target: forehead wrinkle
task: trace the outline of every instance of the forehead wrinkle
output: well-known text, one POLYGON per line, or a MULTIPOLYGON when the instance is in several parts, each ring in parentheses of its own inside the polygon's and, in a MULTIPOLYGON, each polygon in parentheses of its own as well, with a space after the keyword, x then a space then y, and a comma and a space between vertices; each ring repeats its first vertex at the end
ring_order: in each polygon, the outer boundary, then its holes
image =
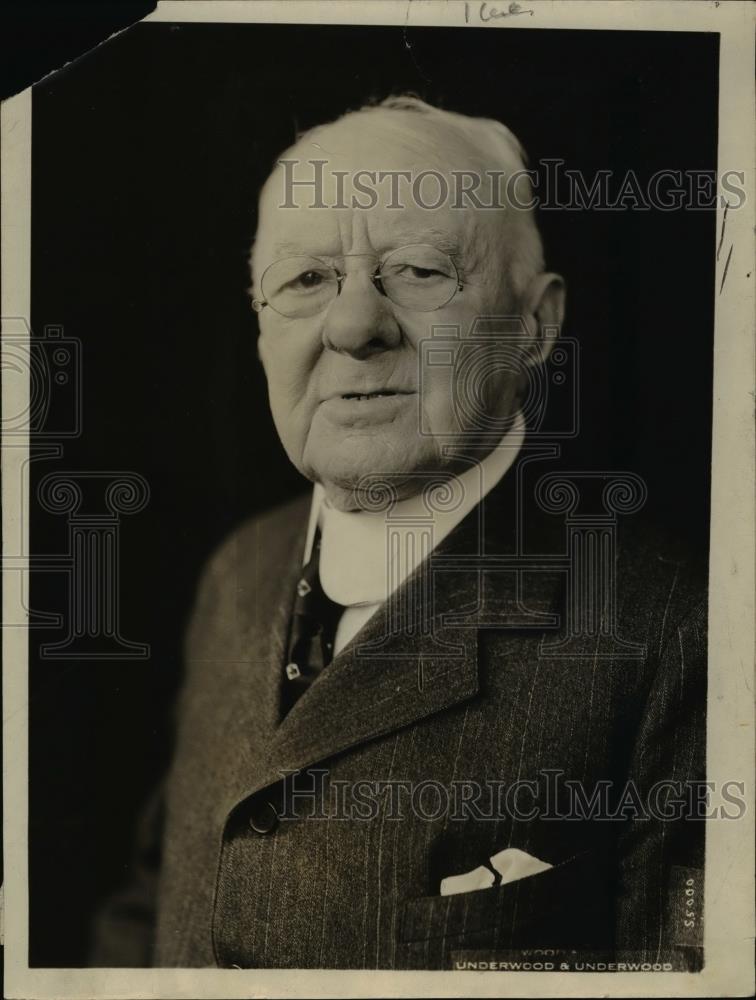
MULTIPOLYGON (((375 254, 381 256, 405 246, 416 245, 429 245, 453 257, 461 256, 463 252, 463 244, 457 236, 439 229, 404 230, 390 238, 371 240, 375 254)), ((314 243, 301 243, 289 240, 276 242, 272 248, 273 257, 278 258, 293 256, 331 257, 350 256, 350 253, 334 253, 322 243, 318 245, 314 243)))
MULTIPOLYGON (((267 179, 261 191, 258 236, 264 219, 265 228, 276 228, 275 218, 286 219, 286 237, 269 244, 272 259, 289 256, 337 257, 351 241, 347 231, 360 215, 368 225, 366 234, 376 253, 381 255, 399 247, 417 243, 432 245, 455 258, 462 258, 464 269, 478 271, 492 248, 501 259, 503 249, 499 244, 493 247, 486 214, 470 210, 452 210, 449 217, 456 224, 449 227, 426 225, 415 210, 407 214, 395 210, 380 212, 380 204, 369 212, 347 208, 306 208, 277 211, 273 200, 274 180, 281 169, 277 166, 267 179)), ((371 116, 356 115, 354 119, 319 127, 293 145, 282 157, 296 155, 313 155, 315 144, 330 159, 325 166, 325 176, 336 167, 339 160, 347 151, 354 155, 354 148, 341 151, 338 138, 365 139, 364 128, 371 116)), ((396 148, 412 149, 415 156, 420 148, 427 154, 431 153, 427 135, 408 137, 405 129, 391 129, 392 134, 383 136, 396 148)), ((375 182, 380 198, 389 198, 385 182, 375 182)), ((469 145, 465 150, 468 167, 474 162, 469 145)), ((434 156, 424 160, 423 169, 428 167, 434 156)), ((436 127, 435 133, 450 131, 436 127)), ((448 175, 448 163, 441 170, 448 175)), ((375 142, 375 132, 369 138, 375 142)), ((400 196, 406 198, 406 190, 400 196)))

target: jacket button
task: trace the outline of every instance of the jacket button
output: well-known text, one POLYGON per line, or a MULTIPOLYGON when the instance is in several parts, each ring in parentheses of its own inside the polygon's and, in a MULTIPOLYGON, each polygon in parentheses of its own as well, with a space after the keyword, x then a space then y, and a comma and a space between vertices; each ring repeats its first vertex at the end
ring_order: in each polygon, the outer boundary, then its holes
POLYGON ((279 819, 278 814, 271 802, 267 801, 256 805, 250 814, 248 820, 249 827, 256 833, 260 835, 268 834, 274 831, 278 824, 279 819))

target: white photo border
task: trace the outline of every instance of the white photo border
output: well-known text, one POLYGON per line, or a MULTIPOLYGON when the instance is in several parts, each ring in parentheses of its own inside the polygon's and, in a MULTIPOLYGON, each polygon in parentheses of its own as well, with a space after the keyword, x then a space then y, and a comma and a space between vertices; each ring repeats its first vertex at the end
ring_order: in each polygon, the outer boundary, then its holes
MULTIPOLYGON (((28 967, 28 656, 26 623, 28 572, 3 572, 3 615, 5 943, 5 996, 12 998, 133 998, 340 997, 657 996, 747 996, 753 992, 754 888, 754 695, 754 243, 754 69, 752 4, 673 0, 623 0, 601 4, 585 0, 524 0, 519 6, 528 14, 488 21, 487 30, 530 28, 711 32, 720 34, 719 166, 745 171, 746 204, 725 219, 721 204, 717 210, 717 243, 724 236, 725 249, 716 266, 709 614, 709 666, 707 779, 720 785, 729 779, 745 782, 748 807, 740 821, 708 823, 706 851, 704 942, 705 967, 700 973, 412 972, 324 970, 42 969, 28 967)), ((211 0, 163 0, 146 22, 287 23, 474 27, 469 14, 481 5, 460 0, 211 0)), ((2 318, 30 316, 32 104, 29 88, 2 106, 2 318)), ((4 557, 13 539, 28 554, 28 440, 15 434, 2 442, 2 520, 4 557)), ((29 388, 8 380, 3 353, 3 416, 20 412, 29 401, 29 388)), ((65 921, 65 900, 59 900, 60 918, 65 921)))

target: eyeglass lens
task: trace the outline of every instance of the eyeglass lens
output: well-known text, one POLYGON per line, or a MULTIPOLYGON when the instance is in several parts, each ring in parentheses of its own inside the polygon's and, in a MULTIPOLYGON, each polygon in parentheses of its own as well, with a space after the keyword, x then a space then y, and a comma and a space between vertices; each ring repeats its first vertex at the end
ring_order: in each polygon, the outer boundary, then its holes
MULTIPOLYGON (((392 251, 384 260, 373 276, 386 296, 396 305, 415 311, 433 311, 445 305, 456 293, 459 281, 455 265, 447 254, 429 245, 412 245, 392 251)), ((324 310, 339 293, 340 274, 336 269, 314 257, 299 255, 276 261, 265 270, 260 288, 265 299, 275 311, 289 318, 312 316, 324 310)))

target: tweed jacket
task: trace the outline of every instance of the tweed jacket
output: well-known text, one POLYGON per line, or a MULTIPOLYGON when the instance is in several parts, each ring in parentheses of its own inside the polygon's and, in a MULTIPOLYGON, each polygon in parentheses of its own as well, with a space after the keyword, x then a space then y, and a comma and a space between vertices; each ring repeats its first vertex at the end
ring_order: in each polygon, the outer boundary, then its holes
POLYGON ((186 677, 180 697, 174 763, 150 813, 134 885, 110 904, 100 923, 97 964, 220 967, 445 969, 469 955, 614 956, 694 969, 700 965, 700 897, 702 881, 704 822, 644 811, 662 781, 673 789, 705 778, 706 605, 700 573, 647 527, 620 531, 616 554, 616 590, 601 612, 616 615, 615 627, 571 637, 565 634, 566 539, 563 518, 538 515, 526 544, 514 513, 514 477, 508 475, 344 648, 285 717, 279 711, 287 633, 307 528, 308 496, 248 521, 221 546, 204 572, 186 641, 186 677), (441 879, 490 865, 491 856, 514 847, 553 866, 541 874, 472 892, 440 896, 441 879), (525 550, 545 557, 519 573, 505 557, 525 550))

